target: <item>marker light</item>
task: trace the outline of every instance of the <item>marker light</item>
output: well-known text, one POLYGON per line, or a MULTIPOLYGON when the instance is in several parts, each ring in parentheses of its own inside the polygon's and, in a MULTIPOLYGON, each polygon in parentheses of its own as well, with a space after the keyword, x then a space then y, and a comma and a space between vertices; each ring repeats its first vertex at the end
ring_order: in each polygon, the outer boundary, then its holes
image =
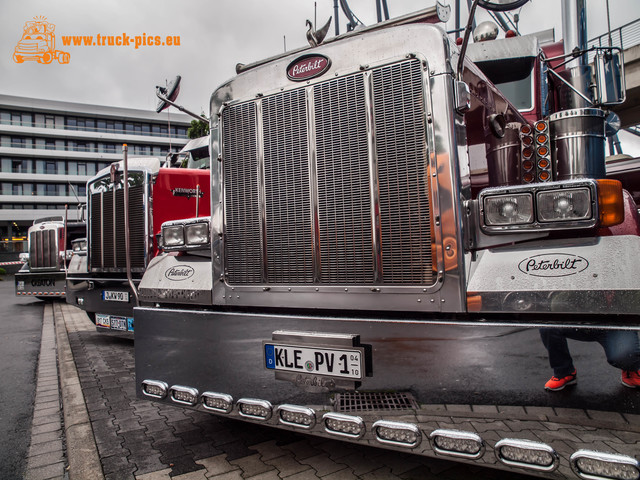
POLYGON ((520 132, 525 135, 529 135, 531 132, 531 128, 530 126, 525 124, 521 127, 520 132))
POLYGON ((161 399, 165 398, 167 394, 168 390, 168 386, 165 382, 150 380, 144 380, 142 383, 142 391, 144 395, 154 398, 161 399))
POLYGON ((491 226, 516 225, 531 223, 533 220, 533 202, 531 194, 527 193, 522 194, 489 196, 484 199, 484 214, 486 225, 491 226))
POLYGON ((547 171, 541 171, 538 176, 539 180, 544 182, 550 179, 550 173, 547 171))
POLYGON ((365 425, 363 421, 360 417, 331 412, 323 414, 323 419, 325 430, 327 433, 350 438, 360 438, 365 432, 365 425))
POLYGON ((524 149, 523 148, 522 154, 524 158, 529 158, 532 156, 533 152, 534 151, 530 148, 528 147, 524 149))
POLYGON ((198 390, 194 388, 176 385, 175 385, 170 388, 170 397, 172 401, 179 404, 191 406, 195 406, 198 402, 198 390))
POLYGON ((548 138, 547 137, 545 134, 538 134, 536 138, 537 143, 542 144, 546 143, 548 138))
POLYGON ((391 445, 413 448, 417 446, 421 441, 421 433, 417 426, 409 423, 386 421, 380 420, 373 423, 373 431, 378 442, 391 445))
POLYGON ((547 169, 550 165, 549 159, 543 158, 538 161, 538 167, 542 169, 547 169))
POLYGON ((238 400, 237 405, 239 414, 244 417, 264 421, 268 420, 272 415, 273 408, 270 402, 263 400, 243 398, 238 400))
POLYGON ((530 160, 525 160, 522 164, 524 170, 528 170, 527 171, 532 169, 534 165, 532 161, 530 160))
POLYGON ((441 429, 437 429, 430 434, 430 439, 433 450, 437 453, 451 456, 475 459, 481 458, 485 451, 485 446, 481 437, 474 433, 454 430, 441 429))
POLYGON ((547 147, 546 146, 542 146, 538 148, 537 153, 538 155, 543 157, 544 156, 548 155, 549 151, 547 147))
POLYGON ((316 423, 314 409, 292 405, 285 405, 278 406, 277 412, 278 414, 278 421, 285 425, 307 429, 311 429, 316 423))
POLYGON ((212 392, 204 392, 201 397, 202 399, 202 404, 205 410, 215 411, 215 412, 228 414, 232 411, 233 407, 233 397, 227 394, 224 394, 212 392))
POLYGON ((603 179, 597 181, 598 199, 598 203, 600 226, 605 227, 617 225, 624 221, 624 206, 622 188, 621 182, 616 180, 603 179))
POLYGON ((542 121, 540 121, 535 123, 535 128, 537 132, 545 132, 547 129, 548 128, 546 122, 542 121))
POLYGON ((182 225, 171 225, 167 226, 162 226, 162 245, 165 247, 172 247, 184 245, 184 233, 182 225))
POLYGON ((586 187, 581 188, 577 188, 541 191, 537 195, 537 206, 538 220, 542 222, 552 222, 572 220, 579 220, 590 219, 592 216, 590 190, 586 187))
POLYGON ((559 463, 559 457, 553 448, 545 444, 527 440, 503 439, 496 443, 494 450, 497 459, 505 465, 531 469, 541 471, 550 472, 556 469, 559 463))
POLYGON ((640 462, 631 457, 623 455, 584 450, 579 450, 573 454, 570 458, 571 467, 575 474, 584 479, 605 479, 628 480, 638 480, 640 477, 640 462))

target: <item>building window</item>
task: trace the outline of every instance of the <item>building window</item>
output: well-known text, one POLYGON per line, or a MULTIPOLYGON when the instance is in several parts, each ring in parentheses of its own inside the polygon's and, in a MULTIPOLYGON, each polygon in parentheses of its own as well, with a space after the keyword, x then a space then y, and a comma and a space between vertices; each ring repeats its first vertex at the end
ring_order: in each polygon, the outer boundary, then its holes
POLYGON ((47 160, 45 166, 46 170, 45 171, 46 174, 57 174, 57 167, 56 162, 51 160, 47 160))
POLYGON ((54 116, 47 115, 44 119, 44 127, 47 128, 55 128, 55 118, 54 116))

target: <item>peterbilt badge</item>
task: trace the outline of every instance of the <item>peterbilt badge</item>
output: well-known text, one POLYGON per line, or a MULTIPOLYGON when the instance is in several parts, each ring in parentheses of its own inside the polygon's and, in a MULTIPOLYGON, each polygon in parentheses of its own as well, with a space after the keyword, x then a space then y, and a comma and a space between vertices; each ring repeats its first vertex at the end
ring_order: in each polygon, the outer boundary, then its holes
POLYGON ((187 265, 182 265, 180 266, 173 266, 165 271, 165 276, 168 280, 175 281, 180 281, 185 280, 189 278, 194 275, 195 271, 191 266, 187 265))
POLYGON ((577 255, 562 253, 548 253, 529 257, 521 261, 518 265, 519 270, 524 274, 540 277, 560 277, 572 275, 579 273, 587 269, 589 265, 587 259, 577 255))
POLYGON ((287 77, 293 81, 302 81, 317 77, 325 73, 329 69, 331 62, 327 57, 317 54, 310 54, 298 58, 289 64, 287 68, 287 77))

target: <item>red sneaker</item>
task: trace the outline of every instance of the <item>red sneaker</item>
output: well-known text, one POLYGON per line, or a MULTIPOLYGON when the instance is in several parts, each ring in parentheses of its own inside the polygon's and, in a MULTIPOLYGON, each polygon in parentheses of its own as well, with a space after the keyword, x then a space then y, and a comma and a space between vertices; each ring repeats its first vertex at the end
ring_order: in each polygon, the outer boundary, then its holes
POLYGON ((623 370, 622 372, 621 383, 625 386, 632 388, 636 388, 640 387, 640 371, 627 371, 623 370))
MULTIPOLYGON (((552 391, 557 391, 562 390, 565 386, 570 385, 577 383, 577 372, 574 368, 574 371, 570 375, 560 378, 554 376, 546 383, 544 389, 552 391)), ((640 375, 639 377, 635 371, 636 376, 637 386, 640 386, 640 375)))

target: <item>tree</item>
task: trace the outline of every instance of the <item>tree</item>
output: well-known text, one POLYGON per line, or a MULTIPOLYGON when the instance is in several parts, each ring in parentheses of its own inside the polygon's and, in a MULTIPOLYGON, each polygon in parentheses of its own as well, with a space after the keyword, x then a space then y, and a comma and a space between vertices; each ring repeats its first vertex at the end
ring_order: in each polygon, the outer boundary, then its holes
POLYGON ((201 120, 199 121, 194 119, 191 122, 190 126, 187 131, 187 135, 189 139, 193 139, 198 138, 209 135, 209 125, 207 121, 201 120))

